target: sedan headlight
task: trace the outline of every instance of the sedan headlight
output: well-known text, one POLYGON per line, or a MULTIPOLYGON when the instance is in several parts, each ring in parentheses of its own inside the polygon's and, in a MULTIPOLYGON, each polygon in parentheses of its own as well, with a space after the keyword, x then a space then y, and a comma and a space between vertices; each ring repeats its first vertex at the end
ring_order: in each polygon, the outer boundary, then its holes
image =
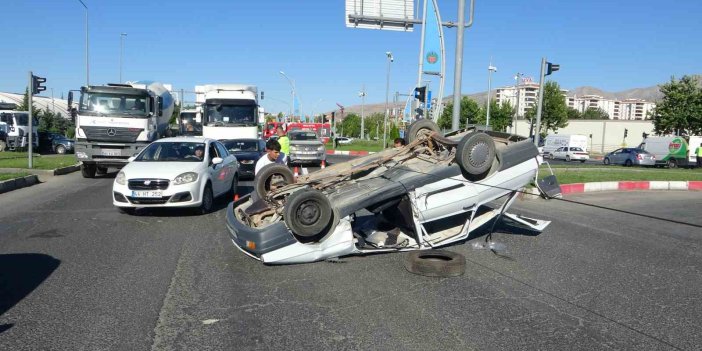
POLYGON ((126 184, 126 176, 124 172, 122 171, 120 171, 117 175, 115 179, 115 181, 117 184, 124 185, 126 184))
POLYGON ((194 172, 186 172, 175 177, 174 182, 175 185, 185 184, 193 182, 197 180, 198 178, 198 174, 194 172))

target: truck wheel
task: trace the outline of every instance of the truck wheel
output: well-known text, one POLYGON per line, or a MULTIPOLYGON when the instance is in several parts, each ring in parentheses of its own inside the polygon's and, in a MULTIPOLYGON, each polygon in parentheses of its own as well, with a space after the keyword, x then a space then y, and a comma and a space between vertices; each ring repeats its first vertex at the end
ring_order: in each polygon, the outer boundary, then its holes
POLYGON ((404 264, 407 271, 415 274, 434 277, 444 277, 459 276, 464 274, 466 261, 464 256, 460 254, 448 251, 440 250, 425 250, 409 252, 404 264))
POLYGON ((667 166, 672 169, 673 168, 677 168, 677 163, 675 159, 672 159, 668 160, 667 166))
POLYGON ((58 145, 55 150, 57 154, 65 154, 66 152, 66 148, 62 145, 58 145))
POLYGON ((471 176, 479 178, 473 180, 478 180, 484 178, 487 174, 492 166, 494 160, 496 156, 496 151, 494 141, 490 136, 482 132, 473 131, 462 138, 457 147, 455 159, 464 172, 471 176))
POLYGON ((440 132, 438 125, 429 119, 421 119, 412 123, 407 130, 407 134, 406 138, 408 144, 425 135, 431 134, 433 132, 440 132))
POLYGON ((328 229, 333 217, 332 208, 330 201, 324 194, 317 190, 313 189, 305 189, 293 193, 288 198, 284 210, 284 220, 289 229, 296 235, 307 238, 318 236, 328 229))
POLYGON ((280 164, 274 163, 265 166, 255 175, 254 182, 254 188, 259 198, 264 199, 272 187, 290 184, 294 183, 294 176, 291 170, 287 166, 280 164))
POLYGON ((83 177, 86 178, 94 178, 96 173, 96 166, 91 164, 81 164, 81 172, 83 177))

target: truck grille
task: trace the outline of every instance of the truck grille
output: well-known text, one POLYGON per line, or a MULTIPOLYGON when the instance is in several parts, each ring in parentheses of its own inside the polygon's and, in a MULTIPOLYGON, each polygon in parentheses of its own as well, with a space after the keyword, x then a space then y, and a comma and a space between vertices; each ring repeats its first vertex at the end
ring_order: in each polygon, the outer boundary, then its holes
POLYGON ((88 141, 122 142, 132 143, 135 142, 138 136, 144 129, 134 128, 111 127, 95 126, 81 126, 81 128, 85 133, 88 141))
POLYGON ((131 190, 164 190, 168 188, 169 184, 169 179, 129 179, 128 184, 128 188, 131 190))

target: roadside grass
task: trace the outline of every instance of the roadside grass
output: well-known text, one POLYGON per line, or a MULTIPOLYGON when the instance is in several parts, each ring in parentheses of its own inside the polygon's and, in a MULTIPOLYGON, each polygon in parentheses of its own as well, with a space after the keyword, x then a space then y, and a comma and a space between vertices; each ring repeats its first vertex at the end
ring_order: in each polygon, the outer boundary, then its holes
POLYGON ((24 177, 31 174, 22 172, 23 173, 0 173, 0 181, 4 181, 6 180, 24 177))
MULTIPOLYGON (((346 151, 362 151, 377 152, 382 150, 382 141, 357 140, 353 140, 350 144, 343 145, 339 144, 335 150, 346 151)), ((326 144, 327 150, 334 150, 332 142, 331 141, 326 144)))
MULTIPOLYGON (((7 159, 17 159, 15 158, 27 159, 28 155, 28 152, 18 152, 2 151, 4 152, 0 152, 0 160, 7 159)), ((36 153, 33 153, 34 157, 41 157, 41 155, 36 153)))
MULTIPOLYGON (((638 168, 610 167, 584 167, 580 168, 571 168, 567 169, 555 168, 553 170, 560 184, 615 181, 702 181, 702 169, 672 169, 638 168)), ((548 168, 541 167, 540 172, 540 176, 548 175, 548 168)))
MULTIPOLYGON (((49 170, 75 165, 77 162, 75 155, 56 155, 58 156, 46 157, 33 157, 33 168, 36 169, 49 170)), ((24 158, 16 158, 6 159, 0 158, 0 168, 21 168, 28 169, 28 161, 26 153, 24 158)))

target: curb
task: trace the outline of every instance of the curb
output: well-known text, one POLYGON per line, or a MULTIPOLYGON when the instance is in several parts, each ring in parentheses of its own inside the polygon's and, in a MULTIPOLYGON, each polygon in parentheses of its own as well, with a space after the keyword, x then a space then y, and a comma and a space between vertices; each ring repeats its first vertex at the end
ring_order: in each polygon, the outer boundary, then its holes
POLYGON ((327 150, 326 153, 328 155, 337 155, 358 156, 365 156, 367 155, 376 153, 377 152, 361 151, 349 151, 331 150, 327 150))
MULTIPOLYGON (((629 191, 652 190, 666 190, 689 191, 702 191, 702 181, 613 181, 609 182, 595 182, 583 183, 561 184, 562 195, 590 192, 609 191, 629 191)), ((536 199, 541 197, 537 188, 528 188, 518 195, 518 198, 522 200, 529 200, 536 199)))
POLYGON ((0 182, 0 194, 18 189, 25 187, 31 186, 37 184, 39 180, 37 175, 31 175, 20 178, 13 179, 0 182))
POLYGON ((80 164, 76 164, 76 165, 69 166, 53 170, 53 174, 54 176, 67 174, 70 173, 80 170, 80 164))

